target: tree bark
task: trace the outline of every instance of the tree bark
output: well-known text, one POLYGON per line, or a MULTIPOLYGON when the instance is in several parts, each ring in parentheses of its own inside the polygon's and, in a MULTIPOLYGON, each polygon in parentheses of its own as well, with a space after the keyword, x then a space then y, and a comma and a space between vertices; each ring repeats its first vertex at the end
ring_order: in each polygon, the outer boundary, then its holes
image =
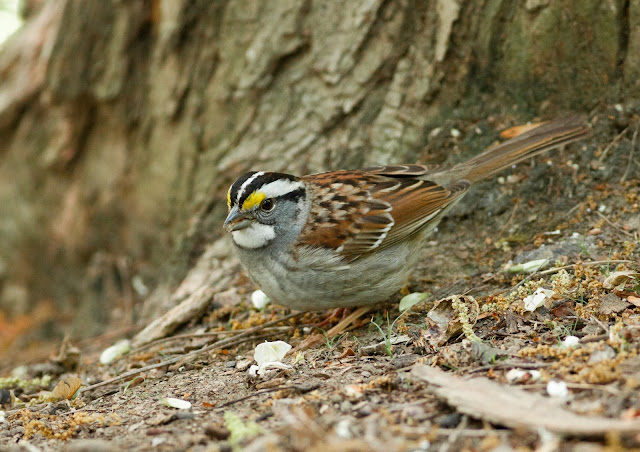
MULTIPOLYGON (((60 314, 74 314, 78 334, 93 334, 112 321, 130 321, 135 303, 146 296, 143 285, 155 291, 146 304, 145 319, 185 299, 185 282, 222 289, 232 283, 225 244, 209 245, 221 237, 226 189, 235 178, 250 168, 302 173, 405 161, 462 159, 449 149, 426 148, 430 132, 454 118, 476 121, 508 106, 518 120, 555 115, 564 110, 586 111, 604 100, 621 97, 636 100, 640 91, 640 0, 562 2, 551 0, 326 1, 296 0, 271 1, 150 0, 144 1, 50 0, 0 52, 0 307, 14 315, 28 310, 41 301, 53 300, 60 314), (225 272, 215 271, 225 261, 225 272), (180 281, 183 292, 173 292, 180 281)), ((489 142, 485 140, 464 149, 470 155, 489 142)))

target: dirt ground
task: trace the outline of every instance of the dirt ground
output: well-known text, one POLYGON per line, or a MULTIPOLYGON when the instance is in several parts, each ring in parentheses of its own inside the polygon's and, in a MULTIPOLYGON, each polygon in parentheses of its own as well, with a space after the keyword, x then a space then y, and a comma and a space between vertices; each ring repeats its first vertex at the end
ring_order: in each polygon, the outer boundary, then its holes
MULTIPOLYGON (((19 368, 18 377, 0 379, 4 416, 0 416, 0 450, 286 450, 387 451, 450 450, 505 451, 516 450, 579 451, 640 449, 640 431, 624 427, 640 420, 640 274, 640 153, 638 139, 640 111, 624 105, 612 105, 589 117, 595 137, 520 165, 491 181, 478 184, 442 224, 422 252, 424 257, 404 293, 430 293, 428 298, 401 315, 397 304, 402 295, 364 316, 355 327, 331 340, 323 335, 336 320, 317 328, 327 313, 305 314, 248 335, 250 341, 183 356, 212 342, 284 316, 290 311, 271 305, 259 312, 251 306, 249 295, 254 288, 246 278, 238 277, 237 304, 212 309, 179 333, 184 335, 134 351, 109 365, 98 364, 100 352, 120 337, 107 337, 65 346, 56 359, 19 368), (290 352, 282 361, 291 367, 255 377, 248 374, 256 345, 264 341, 285 341, 296 347, 313 333, 320 341, 307 350, 290 352), (439 325, 428 316, 439 300, 460 294, 478 301, 476 324, 470 298, 461 298, 466 308, 454 312, 464 329, 446 340, 439 325), (176 361, 87 391, 92 384, 172 358, 176 361), (532 311, 526 309, 525 299, 541 287, 554 292, 532 311), (511 266, 547 258, 547 265, 533 273, 518 272, 511 266), (164 405, 168 396, 190 402, 191 408, 179 409, 164 405), (49 392, 61 381, 73 388, 54 399, 49 392), (68 400, 75 391, 72 374, 81 378, 80 393, 68 400), (487 389, 466 391, 455 384, 474 384, 487 389), (438 384, 429 369, 445 370, 438 384), (531 395, 534 405, 517 407, 531 395), (594 428, 581 428, 588 416, 594 428), (570 413, 581 416, 572 425, 570 413), (49 373, 50 379, 32 380, 49 373)), ((505 119, 451 122, 432 134, 420 160, 440 149, 459 149, 505 119)))

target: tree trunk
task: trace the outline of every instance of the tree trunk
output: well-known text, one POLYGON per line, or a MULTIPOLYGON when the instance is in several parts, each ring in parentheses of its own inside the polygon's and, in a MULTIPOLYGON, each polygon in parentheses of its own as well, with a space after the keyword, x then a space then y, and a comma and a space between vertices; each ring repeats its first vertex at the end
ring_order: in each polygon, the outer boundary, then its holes
POLYGON ((426 146, 433 129, 460 120, 500 126, 538 116, 552 117, 567 109, 586 111, 605 99, 636 98, 640 92, 640 0, 562 2, 553 0, 325 1, 293 0, 271 1, 151 0, 147 1, 51 0, 1 49, 0 60, 0 309, 16 315, 52 299, 58 314, 76 317, 77 334, 94 334, 110 322, 131 322, 136 301, 146 297, 145 286, 155 291, 146 304, 145 318, 150 318, 206 284, 216 290, 230 286, 236 267, 223 242, 209 246, 221 237, 227 186, 250 167, 299 173, 397 162, 461 160, 456 144, 464 143, 467 156, 490 143, 491 137, 462 137, 444 147, 426 146), (499 121, 485 117, 508 108, 499 121))

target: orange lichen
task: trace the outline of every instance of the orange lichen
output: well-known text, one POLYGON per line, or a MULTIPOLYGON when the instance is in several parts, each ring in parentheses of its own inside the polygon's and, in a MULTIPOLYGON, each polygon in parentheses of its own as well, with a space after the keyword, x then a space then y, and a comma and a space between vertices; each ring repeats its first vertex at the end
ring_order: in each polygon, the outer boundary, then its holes
POLYGON ((578 383, 601 384, 609 383, 620 378, 622 374, 618 367, 621 362, 637 354, 637 351, 619 351, 610 359, 604 359, 597 362, 591 362, 595 353, 604 350, 607 345, 603 342, 596 342, 583 345, 579 348, 564 348, 559 346, 543 345, 524 348, 517 353, 522 357, 534 357, 555 360, 548 369, 542 373, 544 379, 550 379, 554 374, 569 382, 578 383))
POLYGON ((50 439, 56 439, 65 441, 76 436, 83 426, 90 425, 93 427, 96 425, 101 427, 105 426, 118 425, 120 421, 119 417, 115 414, 89 413, 81 411, 75 412, 65 417, 26 410, 20 410, 16 415, 20 419, 25 430, 23 438, 28 439, 38 434, 50 439))

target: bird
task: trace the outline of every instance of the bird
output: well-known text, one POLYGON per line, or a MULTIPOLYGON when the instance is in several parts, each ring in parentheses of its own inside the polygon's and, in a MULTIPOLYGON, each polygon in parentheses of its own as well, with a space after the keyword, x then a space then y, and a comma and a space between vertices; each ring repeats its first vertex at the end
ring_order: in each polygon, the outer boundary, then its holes
POLYGON ((446 169, 434 170, 419 164, 389 165, 350 170, 338 170, 302 176, 266 171, 250 171, 238 178, 227 191, 228 215, 222 227, 229 233, 242 266, 258 287, 274 302, 294 310, 309 311, 370 306, 387 300, 405 286, 420 256, 420 248, 442 219, 465 195, 473 183, 490 177, 512 165, 546 151, 588 137, 592 132, 587 122, 579 117, 572 116, 546 122, 500 144, 491 147, 469 160, 446 169))

